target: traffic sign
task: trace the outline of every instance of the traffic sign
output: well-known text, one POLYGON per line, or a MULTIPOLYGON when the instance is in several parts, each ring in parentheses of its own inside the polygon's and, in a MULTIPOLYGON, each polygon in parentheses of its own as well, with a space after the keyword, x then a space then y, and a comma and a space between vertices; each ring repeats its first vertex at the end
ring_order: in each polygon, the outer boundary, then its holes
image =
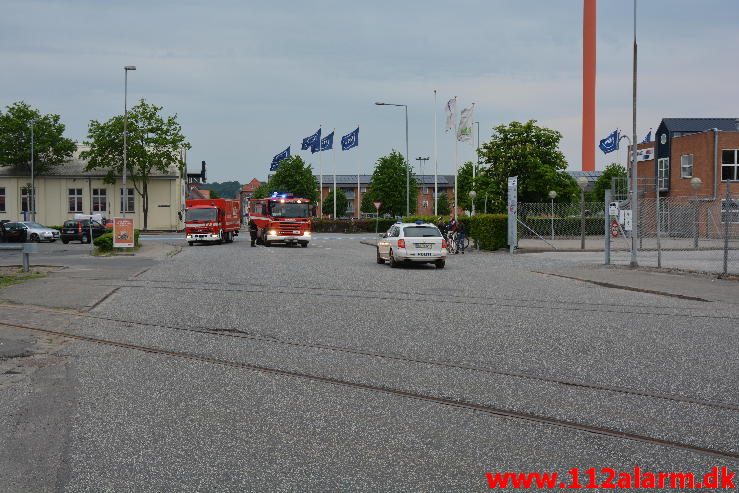
POLYGON ((380 201, 377 201, 373 202, 374 206, 378 211, 382 204, 380 201))

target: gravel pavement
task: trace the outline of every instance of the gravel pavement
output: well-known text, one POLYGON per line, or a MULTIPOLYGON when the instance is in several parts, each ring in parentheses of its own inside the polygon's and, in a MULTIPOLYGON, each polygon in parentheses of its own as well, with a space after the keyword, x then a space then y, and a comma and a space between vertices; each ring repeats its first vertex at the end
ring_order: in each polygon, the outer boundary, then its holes
MULTIPOLYGON (((22 307, 0 307, 6 322, 266 367, 499 408, 739 454, 739 360, 734 343, 739 333, 739 306, 722 292, 705 302, 605 287, 545 273, 608 279, 608 271, 591 266, 588 256, 471 253, 450 257, 444 270, 421 266, 398 269, 376 264, 373 248, 359 242, 372 237, 356 235, 318 235, 309 248, 252 248, 243 240, 227 245, 186 247, 134 277, 95 275, 97 287, 113 292, 88 312, 23 311, 22 307), (220 329, 217 334, 183 330, 220 329)), ((0 491, 118 491, 473 491, 485 489, 487 471, 566 471, 574 467, 703 471, 717 464, 739 470, 739 461, 661 445, 598 435, 559 426, 503 417, 402 396, 80 341, 68 343, 55 353, 58 363, 0 390, 0 438, 22 450, 21 413, 43 394, 63 402, 63 419, 51 420, 50 453, 42 457, 49 471, 41 480, 10 473, 11 461, 0 452, 0 491), (44 384, 55 367, 61 393, 44 384)), ((675 275, 673 291, 688 291, 692 277, 675 275)), ((27 411, 30 422, 43 421, 43 415, 27 411)))

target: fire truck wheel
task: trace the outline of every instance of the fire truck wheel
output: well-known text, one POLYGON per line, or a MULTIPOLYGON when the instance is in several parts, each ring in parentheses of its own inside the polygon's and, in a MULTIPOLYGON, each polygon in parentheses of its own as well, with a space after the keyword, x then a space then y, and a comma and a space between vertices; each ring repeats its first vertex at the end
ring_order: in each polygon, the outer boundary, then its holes
POLYGON ((190 241, 188 243, 189 246, 193 246, 194 244, 194 242, 190 241))
POLYGON ((307 248, 308 246, 308 242, 301 242, 301 247, 303 248, 307 248))
POLYGON ((265 247, 270 247, 272 246, 272 242, 265 239, 264 241, 263 239, 263 243, 265 247))

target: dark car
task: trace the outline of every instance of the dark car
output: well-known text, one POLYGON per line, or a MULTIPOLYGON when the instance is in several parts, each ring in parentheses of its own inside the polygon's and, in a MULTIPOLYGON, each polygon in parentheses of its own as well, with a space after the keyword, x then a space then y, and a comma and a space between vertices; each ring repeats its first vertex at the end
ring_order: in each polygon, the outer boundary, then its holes
POLYGON ((89 243, 93 239, 98 237, 108 232, 104 225, 96 221, 87 219, 76 219, 65 221, 62 227, 61 234, 61 239, 64 244, 66 244, 70 241, 79 241, 82 243, 89 243))
POLYGON ((0 223, 0 239, 4 242, 25 242, 27 238, 27 229, 22 223, 9 222, 0 223))

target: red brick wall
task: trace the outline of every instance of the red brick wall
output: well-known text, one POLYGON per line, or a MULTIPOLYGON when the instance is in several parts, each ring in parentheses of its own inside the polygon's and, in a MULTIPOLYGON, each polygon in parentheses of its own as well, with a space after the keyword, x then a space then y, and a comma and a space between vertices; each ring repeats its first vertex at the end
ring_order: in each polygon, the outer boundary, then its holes
MULTIPOLYGON (((702 185, 697 192, 700 197, 712 196, 715 177, 714 168, 714 132, 708 131, 679 137, 672 139, 670 168, 671 182, 669 195, 674 196, 695 196, 696 192, 692 188, 690 184, 690 178, 681 178, 680 162, 682 154, 693 154, 693 175, 702 179, 702 185)), ((720 181, 721 171, 721 153, 723 149, 739 149, 739 132, 719 132, 718 151, 718 171, 719 184, 717 194, 720 197, 724 195, 726 190, 726 183, 720 181)), ((732 194, 739 194, 739 183, 732 182, 731 187, 732 194)))

